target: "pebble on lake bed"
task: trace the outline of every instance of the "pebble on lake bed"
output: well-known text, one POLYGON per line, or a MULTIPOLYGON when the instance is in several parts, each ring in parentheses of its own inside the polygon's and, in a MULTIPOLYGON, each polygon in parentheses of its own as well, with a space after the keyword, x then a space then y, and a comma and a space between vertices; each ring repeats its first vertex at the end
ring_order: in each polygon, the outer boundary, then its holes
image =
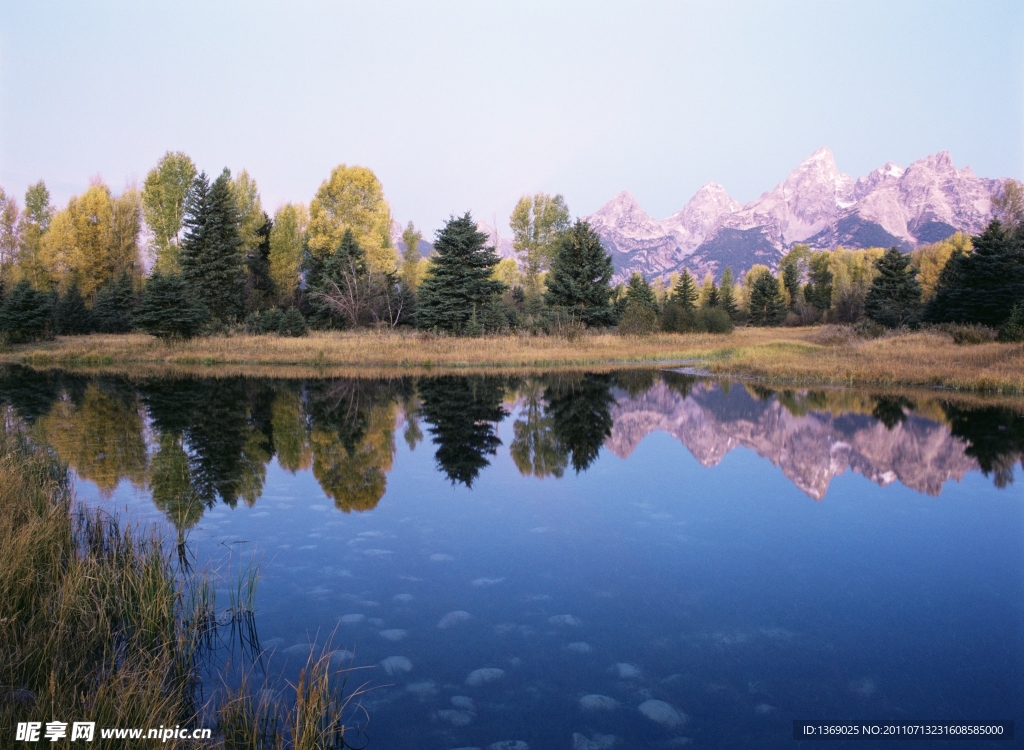
POLYGON ((366 619, 364 614, 356 613, 354 614, 347 614, 340 617, 340 622, 344 624, 356 624, 361 622, 366 619))
POLYGON ((673 728, 681 726, 687 721, 688 717, 684 714, 669 704, 663 701, 653 699, 642 702, 638 707, 638 710, 649 719, 666 727, 673 728))
POLYGON ((380 635, 385 639, 394 642, 404 639, 408 633, 403 629, 387 629, 380 631, 380 635))
POLYGON ((574 733, 572 737, 573 743, 572 750, 611 750, 615 747, 617 740, 616 735, 608 735, 595 733, 589 738, 582 734, 578 733, 574 733))
POLYGON ((619 704, 616 700, 608 696, 597 694, 589 694, 582 697, 579 701, 580 707, 584 710, 613 710, 617 708, 619 704))
POLYGON ((474 687, 479 686, 499 680, 504 677, 505 671, 499 668, 488 667, 475 670, 468 675, 466 680, 466 684, 474 687))
POLYGON ((466 621, 472 619, 472 615, 465 611, 460 610, 456 611, 450 612, 443 616, 438 623, 437 627, 441 629, 446 629, 466 621))
POLYGON ((550 624, 560 626, 569 626, 576 627, 582 625, 582 621, 573 615, 565 614, 563 615, 558 615, 550 617, 548 621, 550 624))
POLYGON ((411 671, 412 667, 412 663, 407 657, 401 656, 390 656, 379 662, 389 676, 411 671))
POLYGON ((526 742, 519 740, 507 740, 505 741, 498 742, 491 744, 488 748, 488 750, 529 750, 529 746, 526 742))
POLYGON ((593 649, 587 642, 574 642, 567 645, 566 649, 575 653, 584 654, 591 653, 593 649))
POLYGON ((628 663, 617 663, 614 668, 619 678, 624 679, 634 679, 640 677, 641 673, 640 669, 635 665, 628 663))

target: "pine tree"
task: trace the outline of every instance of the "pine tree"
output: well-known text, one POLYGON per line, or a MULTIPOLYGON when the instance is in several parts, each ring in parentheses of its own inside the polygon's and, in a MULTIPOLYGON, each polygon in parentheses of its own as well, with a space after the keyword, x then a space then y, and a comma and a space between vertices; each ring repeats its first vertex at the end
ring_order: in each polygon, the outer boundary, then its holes
POLYGON ((196 300, 183 276, 177 274, 171 275, 164 275, 157 271, 146 282, 141 303, 135 317, 136 324, 148 333, 161 338, 192 338, 198 334, 208 319, 208 311, 196 300))
POLYGON ((755 326, 774 326, 780 324, 786 313, 786 307, 776 277, 766 270, 756 276, 751 286, 748 313, 750 323, 755 326))
POLYGON ((957 254, 951 257, 940 275, 935 294, 928 306, 925 318, 933 322, 977 323, 999 328, 1009 316, 1014 305, 1024 300, 1024 238, 1020 231, 1009 231, 995 218, 980 236, 972 237, 973 251, 968 254, 957 254))
POLYGON ((278 330, 279 336, 298 337, 305 336, 308 331, 306 322, 299 310, 295 307, 291 307, 282 315, 278 330))
POLYGON ((92 317, 96 330, 103 333, 126 333, 132 330, 135 304, 135 296, 134 285, 131 275, 126 271, 121 271, 116 278, 109 282, 99 289, 92 311, 92 317))
POLYGON ((468 212, 461 217, 451 218, 437 234, 434 246, 436 254, 426 277, 418 290, 416 325, 423 329, 460 333, 464 331, 474 312, 491 308, 493 298, 504 291, 505 285, 491 277, 492 271, 499 261, 493 247, 486 246, 487 235, 479 231, 468 212))
POLYGON ((92 313, 87 307, 76 282, 73 281, 63 296, 61 296, 54 307, 54 332, 59 335, 80 335, 90 333, 93 329, 92 313))
POLYGON ((231 190, 230 173, 226 168, 211 185, 203 172, 194 181, 185 204, 183 224, 186 231, 181 247, 180 262, 183 277, 196 296, 215 319, 225 322, 236 320, 242 314, 245 283, 245 260, 243 254, 236 203, 231 190))
POLYGON ((673 290, 672 301, 683 308, 691 311, 696 308, 696 302, 699 295, 695 281, 687 269, 683 269, 673 290))
POLYGON ((799 301, 800 297, 800 289, 799 270, 795 262, 785 262, 782 268, 782 281, 790 297, 790 308, 795 308, 799 301))
POLYGON ((626 292, 625 299, 627 308, 633 306, 647 309, 656 314, 658 313, 658 304, 654 293, 647 281, 639 272, 634 272, 630 279, 626 292))
POLYGON ((721 285, 719 290, 720 298, 720 306, 727 314, 731 320, 735 321, 739 316, 739 310, 735 301, 734 280, 731 268, 726 268, 723 273, 721 285))
POLYGON ((273 228, 273 221, 264 212, 262 225, 256 231, 256 244, 246 256, 245 309, 250 312, 260 310, 265 310, 272 307, 277 296, 277 290, 270 273, 270 235, 273 228))
POLYGON ((9 340, 16 343, 37 340, 46 337, 52 330, 52 309, 47 295, 35 290, 27 280, 21 280, 6 298, 0 312, 0 332, 6 334, 9 340))
POLYGON ((895 327, 909 323, 919 316, 921 301, 921 287, 911 266, 912 258, 899 252, 898 248, 892 247, 875 262, 877 273, 865 299, 865 314, 872 320, 884 326, 895 327))
POLYGON ((560 239, 556 247, 547 279, 547 290, 544 298, 549 306, 566 308, 573 317, 588 326, 607 326, 615 324, 615 313, 610 301, 611 289, 610 282, 613 272, 611 257, 605 250, 598 236, 587 222, 578 219, 575 223, 560 239))

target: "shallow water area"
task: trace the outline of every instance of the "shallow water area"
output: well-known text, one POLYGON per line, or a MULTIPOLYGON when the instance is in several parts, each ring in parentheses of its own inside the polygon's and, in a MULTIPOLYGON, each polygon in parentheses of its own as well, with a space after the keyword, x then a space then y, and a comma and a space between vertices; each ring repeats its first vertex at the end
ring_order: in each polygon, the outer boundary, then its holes
POLYGON ((74 468, 83 500, 162 525, 171 541, 184 540, 196 562, 253 559, 261 562, 255 619, 268 673, 292 680, 310 655, 332 650, 332 665, 355 668, 348 685, 371 683, 360 702, 369 718, 364 739, 370 748, 549 748, 792 747, 792 721, 1015 721, 1024 700, 1024 493, 1020 487, 1024 410, 1005 405, 965 407, 949 399, 849 391, 778 390, 654 370, 604 374, 287 381, 236 378, 164 380, 40 373, 14 368, 0 376, 0 401, 74 468))

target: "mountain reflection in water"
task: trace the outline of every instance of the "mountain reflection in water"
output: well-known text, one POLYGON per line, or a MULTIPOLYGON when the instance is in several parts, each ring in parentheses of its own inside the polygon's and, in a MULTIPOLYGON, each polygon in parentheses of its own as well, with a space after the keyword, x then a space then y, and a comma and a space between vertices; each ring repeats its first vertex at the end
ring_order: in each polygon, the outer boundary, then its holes
POLYGON ((0 401, 79 474, 109 495, 123 479, 151 493, 154 502, 181 529, 192 527, 215 502, 255 504, 262 494, 268 463, 275 457, 280 467, 293 473, 310 469, 325 494, 344 512, 371 510, 383 499, 399 433, 412 450, 428 441, 437 467, 452 483, 471 487, 503 446, 496 425, 510 414, 514 419, 509 454, 523 476, 555 477, 587 471, 603 448, 626 460, 648 434, 661 430, 679 441, 705 467, 714 467, 731 451, 742 446, 767 459, 808 496, 822 501, 832 479, 850 469, 881 485, 897 482, 924 494, 938 495, 946 482, 980 470, 1002 488, 1014 482, 1014 468, 1024 454, 1024 414, 1006 406, 965 407, 936 396, 926 400, 845 390, 773 390, 691 377, 673 372, 631 371, 609 374, 561 373, 544 376, 448 376, 433 378, 282 380, 232 377, 226 378, 135 379, 33 371, 15 366, 0 373, 0 401))

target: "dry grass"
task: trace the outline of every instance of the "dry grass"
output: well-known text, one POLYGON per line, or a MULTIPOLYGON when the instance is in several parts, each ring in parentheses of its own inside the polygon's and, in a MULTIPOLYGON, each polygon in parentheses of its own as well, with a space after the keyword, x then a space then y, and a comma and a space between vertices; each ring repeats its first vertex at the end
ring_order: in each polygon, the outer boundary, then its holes
POLYGON ((767 340, 758 344, 737 347, 707 365, 712 372, 747 375, 775 383, 816 383, 840 385, 915 386, 1004 394, 1024 394, 1024 345, 992 343, 957 346, 949 335, 937 332, 913 332, 866 340, 826 332, 824 336, 814 330, 802 340, 767 340))
POLYGON ((167 343, 146 335, 66 337, 9 350, 2 359, 37 367, 114 370, 134 374, 240 374, 282 377, 382 377, 443 372, 528 371, 567 369, 612 369, 625 366, 687 363, 715 373, 751 376, 778 383, 940 387, 953 390, 1024 394, 1024 345, 993 342, 958 346, 950 334, 938 331, 906 333, 865 340, 846 327, 769 328, 740 328, 728 335, 696 334, 657 334, 648 336, 584 335, 574 338, 514 335, 461 338, 410 332, 326 332, 302 338, 239 335, 167 343))

